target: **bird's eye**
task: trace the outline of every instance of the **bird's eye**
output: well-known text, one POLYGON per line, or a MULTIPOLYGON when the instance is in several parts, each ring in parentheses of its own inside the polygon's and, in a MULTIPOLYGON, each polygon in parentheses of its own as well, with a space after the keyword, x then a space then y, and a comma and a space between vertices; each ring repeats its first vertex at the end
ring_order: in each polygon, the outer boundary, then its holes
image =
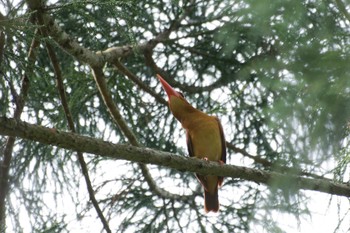
POLYGON ((184 99, 184 94, 182 92, 177 92, 183 97, 184 99))

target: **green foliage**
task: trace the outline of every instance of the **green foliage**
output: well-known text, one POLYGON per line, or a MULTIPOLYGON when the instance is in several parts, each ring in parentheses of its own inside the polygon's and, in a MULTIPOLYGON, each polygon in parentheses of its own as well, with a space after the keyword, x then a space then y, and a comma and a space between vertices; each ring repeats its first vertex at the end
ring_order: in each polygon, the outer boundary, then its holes
MULTIPOLYGON (((334 172, 334 179, 344 182, 344 174, 349 172, 349 161, 350 77, 349 24, 333 2, 305 0, 251 1, 197 1, 192 5, 185 1, 59 1, 52 6, 48 1, 44 9, 67 34, 82 46, 96 52, 113 46, 136 45, 152 39, 169 28, 182 14, 187 14, 170 36, 155 47, 152 56, 156 64, 168 74, 172 85, 181 90, 192 105, 220 118, 224 126, 227 141, 272 163, 273 167, 266 167, 241 157, 232 150, 228 151, 228 162, 268 170, 286 166, 297 172, 314 173, 321 176, 334 172), (337 163, 332 170, 325 170, 324 163, 337 163)), ((253 183, 227 178, 220 192, 221 211, 218 217, 204 215, 202 208, 203 196, 193 174, 152 166, 151 172, 159 187, 174 193, 192 197, 186 200, 156 196, 146 183, 138 167, 128 162, 113 161, 89 156, 89 167, 97 197, 115 232, 250 232, 256 225, 269 232, 284 232, 279 222, 267 219, 277 212, 292 214, 296 219, 308 213, 307 198, 292 187, 296 180, 291 180, 283 190, 264 189, 253 183)), ((113 122, 93 79, 90 68, 62 50, 52 39, 37 34, 25 4, 21 2, 17 6, 6 6, 8 20, 0 21, 0 30, 6 34, 5 48, 0 67, 0 116, 12 117, 15 107, 15 92, 19 93, 23 74, 29 74, 30 87, 22 119, 30 122, 63 130, 68 130, 66 119, 58 93, 54 73, 45 48, 45 41, 53 45, 61 67, 71 113, 78 133, 119 143, 128 143, 121 130, 113 122), (28 61, 28 51, 33 38, 37 38, 41 43, 37 50, 34 64, 28 61)), ((79 221, 84 225, 89 215, 96 216, 91 205, 87 203, 88 195, 82 181, 75 153, 23 140, 17 140, 11 165, 11 184, 9 197, 8 222, 18 223, 11 226, 16 232, 29 227, 23 224, 23 211, 29 216, 31 229, 47 232, 63 232, 79 221), (61 199, 69 197, 75 212, 67 217, 67 212, 57 206, 64 205, 61 199), (47 200, 52 201, 57 210, 52 209, 47 200)), ((104 68, 108 87, 125 120, 143 146, 150 147, 185 155, 184 132, 166 107, 108 63, 104 68)), ((156 72, 142 52, 137 50, 121 62, 147 86, 164 96, 154 76, 156 72)), ((7 139, 0 137, 1 151, 7 139)))

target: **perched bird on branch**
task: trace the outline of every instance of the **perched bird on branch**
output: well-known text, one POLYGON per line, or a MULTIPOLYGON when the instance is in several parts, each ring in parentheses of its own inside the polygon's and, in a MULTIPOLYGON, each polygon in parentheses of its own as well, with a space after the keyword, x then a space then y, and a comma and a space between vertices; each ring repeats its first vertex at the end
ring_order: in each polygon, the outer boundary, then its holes
MULTIPOLYGON (((170 109, 174 116, 182 125, 186 132, 188 152, 190 156, 210 161, 216 161, 222 163, 226 163, 226 148, 224 135, 222 127, 217 117, 207 115, 207 114, 193 107, 189 104, 181 93, 176 91, 158 74, 156 74, 168 96, 168 101, 170 109)), ((210 175, 204 175, 196 174, 196 176, 204 188, 204 208, 207 213, 211 211, 216 212, 219 210, 218 189, 223 183, 223 177, 210 175)))

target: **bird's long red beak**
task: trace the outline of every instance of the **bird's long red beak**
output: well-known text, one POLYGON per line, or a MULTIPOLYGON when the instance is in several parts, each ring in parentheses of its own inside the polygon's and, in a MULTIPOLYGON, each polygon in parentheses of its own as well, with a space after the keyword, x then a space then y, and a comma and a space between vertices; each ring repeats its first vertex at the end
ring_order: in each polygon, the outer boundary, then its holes
POLYGON ((170 86, 158 73, 157 76, 157 77, 160 81, 163 87, 167 94, 169 99, 170 99, 170 96, 173 95, 177 97, 178 97, 182 96, 170 86))

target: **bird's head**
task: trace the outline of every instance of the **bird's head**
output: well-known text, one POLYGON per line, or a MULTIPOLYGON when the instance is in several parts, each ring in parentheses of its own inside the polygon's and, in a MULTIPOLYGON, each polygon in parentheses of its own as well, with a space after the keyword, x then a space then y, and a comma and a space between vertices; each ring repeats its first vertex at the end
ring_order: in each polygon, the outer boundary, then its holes
POLYGON ((168 101, 170 109, 174 116, 181 122, 186 116, 188 114, 198 110, 192 107, 187 101, 184 97, 182 93, 176 91, 158 74, 157 73, 157 77, 160 81, 162 85, 168 96, 168 101))

